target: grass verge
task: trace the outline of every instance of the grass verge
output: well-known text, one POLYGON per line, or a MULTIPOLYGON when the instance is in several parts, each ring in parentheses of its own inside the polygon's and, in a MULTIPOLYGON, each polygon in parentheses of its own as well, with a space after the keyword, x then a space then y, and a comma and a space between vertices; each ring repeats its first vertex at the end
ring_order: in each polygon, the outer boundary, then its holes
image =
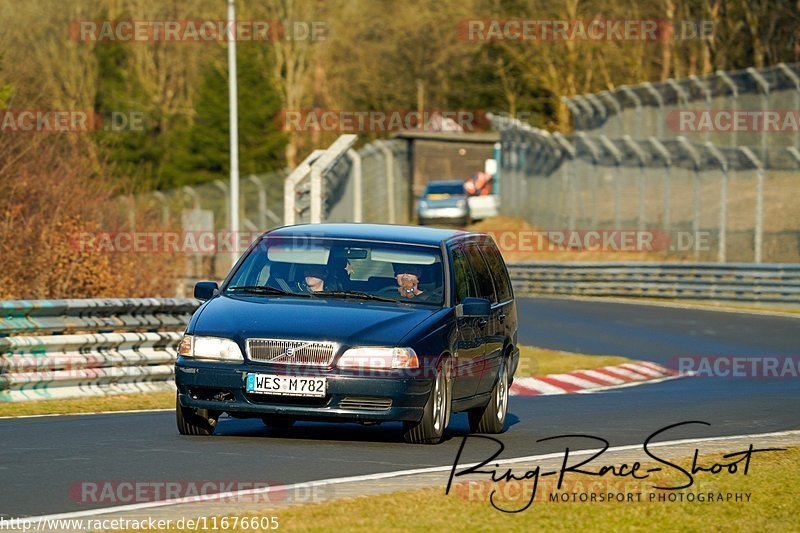
POLYGON ((17 416, 59 414, 73 414, 106 411, 144 410, 174 408, 175 402, 175 392, 156 392, 139 394, 100 396, 82 398, 6 403, 0 403, 0 416, 17 416))
POLYGON ((565 373, 577 370, 590 369, 625 363, 632 363, 636 361, 624 357, 608 355, 591 355, 547 349, 530 346, 520 346, 520 362, 516 373, 516 377, 541 376, 549 374, 565 373))
MULTIPOLYGON (((725 473, 714 475, 704 472, 696 473, 694 486, 680 491, 653 491, 652 484, 676 485, 686 480, 669 468, 639 483, 626 478, 594 477, 568 473, 568 483, 558 492, 550 481, 540 483, 533 505, 526 510, 513 514, 498 511, 489 504, 488 495, 496 488, 495 504, 508 509, 520 509, 530 497, 530 486, 482 484, 471 488, 468 481, 454 487, 447 496, 442 487, 335 500, 243 515, 239 517, 277 517, 280 530, 296 532, 333 531, 510 531, 651 531, 655 529, 670 531, 798 531, 800 524, 797 510, 800 505, 800 491, 794 490, 796 466, 800 460, 800 448, 791 448, 787 451, 753 455, 747 476, 741 469, 734 474, 725 473), (550 501, 550 494, 597 494, 597 501, 550 501), (609 493, 633 495, 632 501, 598 501, 600 495, 609 493), (743 501, 709 501, 708 495, 742 494, 743 501), (675 493, 676 501, 660 501, 657 495, 675 493), (690 493, 695 494, 692 502, 685 501, 690 493), (677 499, 677 492, 683 493, 683 502, 677 499), (743 497, 746 493, 750 494, 749 502, 743 497)), ((721 454, 702 456, 702 464, 729 463, 721 454)), ((691 458, 674 461, 686 469, 691 469, 691 458)), ((229 524, 233 525, 236 515, 230 515, 229 524)), ((249 531, 230 527, 225 531, 249 531)), ((645 465, 641 472, 653 465, 645 465)), ((170 529, 174 532, 188 530, 170 529)))
MULTIPOLYGON (((143 410, 152 409, 168 409, 174 407, 175 397, 174 392, 160 392, 129 395, 99 396, 84 398, 8 403, 0 403, 0 416, 17 416, 59 414, 74 414, 104 411, 143 410)), ((526 346, 521 346, 520 364, 516 376, 528 376, 567 372, 574 370, 613 365, 633 361, 622 357, 585 355, 526 346)))

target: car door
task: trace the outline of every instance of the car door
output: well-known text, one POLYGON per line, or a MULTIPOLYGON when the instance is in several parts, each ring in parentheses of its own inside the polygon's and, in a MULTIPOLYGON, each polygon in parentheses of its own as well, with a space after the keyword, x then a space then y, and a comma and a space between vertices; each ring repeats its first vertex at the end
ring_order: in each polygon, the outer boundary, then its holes
POLYGON ((492 387, 494 378, 498 373, 498 367, 506 342, 515 343, 516 339, 515 333, 516 311, 513 296, 513 291, 504 261, 495 244, 491 240, 482 241, 480 248, 493 280, 497 300, 492 305, 491 330, 488 334, 487 342, 488 378, 480 383, 481 388, 492 387))
MULTIPOLYGON (((456 347, 454 357, 454 370, 453 393, 454 399, 461 399, 475 395, 479 384, 481 374, 479 366, 483 363, 484 348, 483 341, 483 328, 478 317, 463 317, 457 311, 457 328, 456 347)), ((474 276, 470 264, 463 249, 459 246, 451 250, 451 263, 453 267, 454 295, 454 302, 457 307, 466 297, 477 297, 474 276)))
POLYGON ((478 296, 487 299, 492 305, 492 313, 485 319, 480 320, 478 325, 481 329, 482 356, 479 365, 475 366, 479 373, 476 393, 480 394, 491 391, 499 369, 499 357, 501 356, 503 347, 502 336, 498 334, 500 330, 497 305, 498 301, 491 272, 488 265, 477 243, 470 243, 465 248, 466 253, 474 274, 478 296))

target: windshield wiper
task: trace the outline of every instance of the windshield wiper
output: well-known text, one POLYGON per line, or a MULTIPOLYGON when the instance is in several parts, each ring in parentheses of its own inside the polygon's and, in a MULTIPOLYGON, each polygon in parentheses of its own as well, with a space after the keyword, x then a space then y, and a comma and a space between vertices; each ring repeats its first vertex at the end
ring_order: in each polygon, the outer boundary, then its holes
POLYGON ((255 294, 279 295, 285 296, 312 297, 307 293, 296 293, 268 286, 235 286, 227 288, 227 291, 255 294))
POLYGON ((398 301, 391 298, 383 297, 360 291, 336 290, 334 291, 325 291, 315 292, 313 296, 332 297, 352 297, 369 300, 388 302, 396 303, 398 301))

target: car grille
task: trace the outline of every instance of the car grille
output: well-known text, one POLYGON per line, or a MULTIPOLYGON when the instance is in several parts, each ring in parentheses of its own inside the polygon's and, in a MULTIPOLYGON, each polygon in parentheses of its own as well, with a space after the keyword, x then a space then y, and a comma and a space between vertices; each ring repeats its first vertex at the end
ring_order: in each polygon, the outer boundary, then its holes
POLYGON ((366 410, 388 410, 392 404, 392 400, 388 398, 360 397, 345 397, 339 402, 339 407, 343 409, 366 410))
POLYGON ((272 339, 248 339, 247 343, 248 351, 248 356, 252 361, 278 364, 326 367, 330 365, 334 357, 336 344, 328 342, 272 339))

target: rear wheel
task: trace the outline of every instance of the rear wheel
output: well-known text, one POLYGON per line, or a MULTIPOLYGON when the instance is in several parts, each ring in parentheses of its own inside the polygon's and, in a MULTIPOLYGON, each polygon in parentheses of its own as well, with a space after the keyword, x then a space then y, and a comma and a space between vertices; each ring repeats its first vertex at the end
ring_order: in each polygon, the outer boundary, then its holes
POLYGON ((423 416, 419 422, 404 422, 404 442, 418 444, 438 444, 442 439, 450 418, 451 402, 451 390, 450 367, 448 361, 443 361, 437 368, 429 397, 424 409, 423 416))
POLYGON ((507 357, 502 357, 498 378, 492 391, 491 398, 486 406, 469 410, 468 415, 470 430, 476 433, 497 434, 503 431, 507 412, 508 400, 508 391, 509 371, 507 357))
POLYGON ((183 435, 202 436, 207 436, 213 434, 217 424, 218 413, 212 413, 205 409, 196 409, 182 406, 176 395, 176 420, 179 433, 183 435))

